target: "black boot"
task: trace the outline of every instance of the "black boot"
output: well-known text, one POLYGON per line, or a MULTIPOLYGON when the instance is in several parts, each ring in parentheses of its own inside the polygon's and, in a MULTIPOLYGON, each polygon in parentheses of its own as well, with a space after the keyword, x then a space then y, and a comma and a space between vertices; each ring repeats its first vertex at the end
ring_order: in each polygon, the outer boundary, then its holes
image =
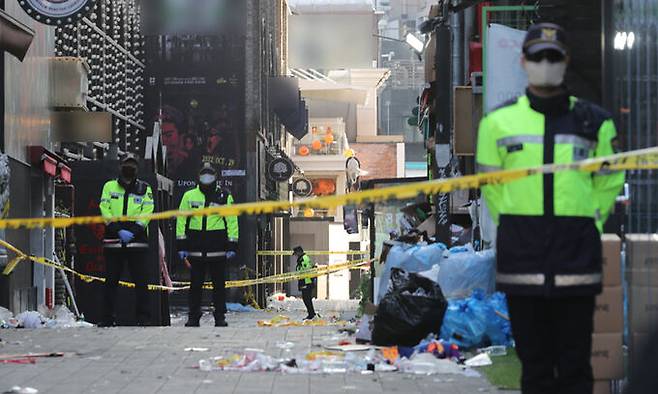
POLYGON ((185 324, 186 327, 200 327, 200 317, 202 316, 190 316, 189 315, 188 320, 185 324))
POLYGON ((224 316, 223 315, 221 316, 215 316, 215 327, 227 327, 228 325, 228 323, 226 321, 224 316))

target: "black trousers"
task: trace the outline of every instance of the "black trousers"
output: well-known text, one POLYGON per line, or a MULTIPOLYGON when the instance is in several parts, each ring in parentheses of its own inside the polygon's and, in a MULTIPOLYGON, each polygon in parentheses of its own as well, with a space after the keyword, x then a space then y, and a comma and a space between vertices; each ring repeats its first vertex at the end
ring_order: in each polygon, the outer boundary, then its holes
POLYGON ((305 306, 307 310, 308 316, 314 316, 315 314, 314 308, 312 300, 314 287, 313 284, 307 284, 301 287, 302 297, 305 306))
POLYGON ((595 296, 580 296, 557 298, 549 298, 526 296, 509 296, 508 301, 511 322, 518 356, 522 364, 522 394, 593 394, 593 379, 591 363, 591 339, 593 328, 593 316, 595 304, 595 296))
POLYGON ((189 296, 189 319, 194 320, 200 318, 201 314, 202 287, 206 277, 206 271, 209 270, 213 286, 212 298, 214 307, 214 314, 215 320, 224 320, 226 311, 225 296, 226 257, 190 257, 189 259, 191 266, 191 286, 189 296))
POLYGON ((103 323, 110 324, 115 322, 115 306, 119 281, 125 266, 130 270, 131 279, 136 284, 135 291, 136 298, 135 300, 136 322, 139 325, 148 325, 150 322, 149 293, 147 288, 148 272, 147 260, 148 250, 134 249, 122 249, 114 250, 106 249, 104 253, 106 265, 106 280, 104 288, 104 296, 103 323))

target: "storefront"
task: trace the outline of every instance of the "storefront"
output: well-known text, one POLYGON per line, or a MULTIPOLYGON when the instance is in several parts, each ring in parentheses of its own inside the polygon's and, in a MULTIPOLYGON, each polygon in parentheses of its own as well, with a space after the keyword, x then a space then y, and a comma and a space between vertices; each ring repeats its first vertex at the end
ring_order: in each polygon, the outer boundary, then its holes
MULTIPOLYGON (((606 58, 604 62, 606 68, 606 98, 616 120, 620 136, 620 149, 625 150, 641 149, 658 145, 658 52, 656 52, 656 41, 658 37, 658 26, 656 22, 658 15, 658 0, 612 0, 607 2, 606 17, 606 58)), ((626 233, 642 233, 655 231, 658 226, 658 196, 653 195, 658 188, 658 173, 654 171, 629 171, 627 178, 629 183, 631 200, 626 221, 626 233)))

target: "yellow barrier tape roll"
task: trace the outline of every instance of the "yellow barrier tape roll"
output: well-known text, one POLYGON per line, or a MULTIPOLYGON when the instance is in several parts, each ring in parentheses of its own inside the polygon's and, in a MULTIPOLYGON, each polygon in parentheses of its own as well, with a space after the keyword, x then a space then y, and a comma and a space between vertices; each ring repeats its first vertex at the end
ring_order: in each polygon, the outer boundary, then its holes
MULTIPOLYGON (((311 256, 334 255, 368 255, 371 251, 358 251, 353 250, 349 251, 304 251, 305 254, 311 256)), ((257 251, 256 254, 258 256, 292 256, 294 251, 287 250, 281 251, 267 250, 265 251, 257 251)))
MULTIPOLYGON (((475 189, 488 184, 497 184, 513 181, 532 175, 552 173, 563 171, 579 171, 590 172, 658 169, 658 146, 604 157, 596 158, 565 164, 549 164, 538 167, 500 171, 474 175, 413 183, 377 189, 355 192, 343 195, 337 195, 294 201, 265 201, 236 204, 229 206, 213 207, 192 211, 182 211, 174 210, 145 215, 111 218, 114 221, 162 220, 177 217, 203 216, 213 214, 224 216, 270 214, 294 208, 303 208, 330 209, 345 205, 352 205, 398 199, 411 199, 421 194, 432 195, 467 189, 475 189)), ((0 229, 33 228, 42 228, 46 227, 63 228, 78 225, 104 223, 105 219, 100 216, 89 216, 85 217, 59 218, 36 218, 4 219, 0 220, 0 229)))
MULTIPOLYGON (((295 280, 316 277, 348 269, 369 265, 373 260, 357 260, 344 263, 319 267, 301 272, 290 272, 261 278, 226 282, 226 288, 231 288, 251 286, 261 284, 284 283, 295 280)), ((49 259, 41 257, 29 256, 4 240, 0 240, 0 244, 18 255, 10 262, 11 269, 5 269, 3 275, 9 275, 18 263, 24 260, 32 261, 38 264, 64 270, 76 276, 85 282, 90 283, 96 281, 105 283, 105 278, 88 275, 80 273, 73 269, 49 259)), ((148 289, 154 291, 175 291, 188 290, 190 286, 187 282, 176 282, 185 286, 167 286, 151 284, 147 285, 148 289)), ((119 285, 130 288, 134 288, 135 284, 131 282, 120 281, 119 285)), ((206 289, 212 289, 212 285, 206 282, 203 287, 206 289)))

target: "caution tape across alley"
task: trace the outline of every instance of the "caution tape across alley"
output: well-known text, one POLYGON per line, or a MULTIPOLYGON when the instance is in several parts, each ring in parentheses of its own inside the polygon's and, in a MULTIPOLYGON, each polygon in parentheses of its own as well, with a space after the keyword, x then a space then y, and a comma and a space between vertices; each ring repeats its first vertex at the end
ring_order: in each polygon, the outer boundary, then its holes
MULTIPOLYGON (((367 255, 371 252, 369 250, 363 251, 357 251, 353 250, 347 251, 306 251, 305 249, 304 254, 311 256, 337 255, 346 255, 350 256, 359 255, 367 255)), ((291 250, 282 250, 278 251, 274 250, 262 250, 256 252, 256 256, 292 256, 295 252, 291 250)))
MULTIPOLYGON (((534 175, 552 173, 563 171, 578 171, 591 172, 658 169, 658 147, 654 147, 566 164, 549 164, 532 168, 506 170, 466 176, 421 182, 345 194, 293 201, 267 201, 244 203, 218 207, 207 208, 194 211, 182 211, 174 210, 139 216, 126 216, 113 218, 113 221, 162 220, 178 217, 201 216, 213 214, 225 216, 238 215, 253 215, 274 213, 294 208, 330 209, 345 205, 353 205, 390 200, 410 199, 422 194, 428 195, 453 192, 459 190, 479 188, 484 185, 505 183, 534 175)), ((35 228, 64 228, 72 226, 105 223, 103 216, 87 216, 85 217, 59 218, 25 218, 0 220, 0 229, 35 228)))
MULTIPOLYGON (((263 284, 284 283, 307 278, 313 278, 349 269, 364 268, 368 267, 375 259, 363 259, 348 262, 317 267, 313 269, 300 272, 292 272, 279 274, 258 278, 226 282, 226 288, 231 288, 244 287, 263 284)), ((19 263, 23 261, 31 261, 35 263, 63 270, 72 274, 84 281, 89 283, 94 282, 105 282, 105 278, 84 274, 54 261, 43 257, 30 256, 12 245, 1 239, 0 244, 17 255, 8 264, 2 273, 9 276, 19 263)), ((176 282, 179 286, 167 286, 152 284, 148 285, 149 290, 156 291, 176 291, 189 290, 189 284, 186 282, 176 282)), ((119 284, 125 287, 133 288, 135 285, 131 282, 120 281, 119 284)), ((203 288, 212 289, 211 283, 205 283, 203 288)))

